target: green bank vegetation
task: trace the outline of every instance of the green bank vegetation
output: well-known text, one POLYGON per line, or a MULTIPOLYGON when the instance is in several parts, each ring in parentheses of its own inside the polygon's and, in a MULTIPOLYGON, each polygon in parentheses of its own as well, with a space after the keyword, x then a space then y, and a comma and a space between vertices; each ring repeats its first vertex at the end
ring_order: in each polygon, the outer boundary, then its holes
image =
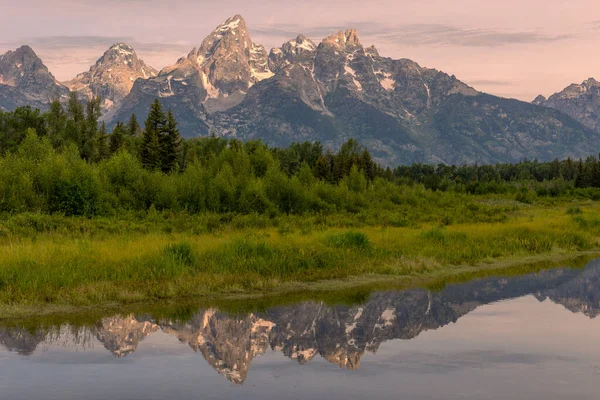
POLYGON ((9 218, 3 225, 19 233, 5 235, 0 241, 0 303, 18 305, 65 304, 82 306, 198 296, 262 294, 304 290, 309 286, 334 289, 349 286, 371 285, 383 282, 401 284, 433 281, 466 272, 519 264, 593 252, 600 247, 600 221, 597 217, 598 206, 591 204, 577 208, 577 214, 566 207, 530 207, 507 212, 507 220, 495 222, 466 222, 447 226, 430 222, 404 227, 372 225, 361 221, 361 216, 308 216, 303 218, 283 217, 264 222, 260 228, 246 226, 245 218, 235 218, 218 226, 207 226, 202 234, 194 231, 196 226, 203 227, 202 217, 188 216, 187 226, 174 227, 171 215, 158 214, 154 223, 147 220, 135 223, 131 220, 92 220, 24 214, 9 218))

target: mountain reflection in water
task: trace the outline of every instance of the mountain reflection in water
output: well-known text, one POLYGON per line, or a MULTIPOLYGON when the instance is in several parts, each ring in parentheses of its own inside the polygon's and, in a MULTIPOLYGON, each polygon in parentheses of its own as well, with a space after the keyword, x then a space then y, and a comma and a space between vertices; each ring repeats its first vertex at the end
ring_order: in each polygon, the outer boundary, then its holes
POLYGON ((357 370, 365 353, 376 353, 384 342, 399 339, 413 339, 425 331, 436 330, 455 322, 480 306, 503 300, 532 295, 539 301, 550 300, 574 313, 580 313, 594 319, 600 311, 600 261, 594 261, 584 269, 555 269, 519 277, 482 279, 462 284, 450 285, 437 292, 420 289, 375 293, 362 305, 350 306, 344 305, 330 306, 320 302, 308 302, 278 307, 246 315, 231 315, 215 309, 201 309, 187 321, 156 320, 142 315, 122 315, 103 319, 94 326, 82 328, 67 326, 35 331, 12 327, 0 327, 0 342, 8 351, 28 356, 56 344, 84 349, 100 343, 116 357, 130 357, 145 339, 158 332, 173 336, 204 358, 214 369, 235 384, 242 384, 247 379, 252 360, 271 349, 303 365, 318 357, 345 369, 357 370))

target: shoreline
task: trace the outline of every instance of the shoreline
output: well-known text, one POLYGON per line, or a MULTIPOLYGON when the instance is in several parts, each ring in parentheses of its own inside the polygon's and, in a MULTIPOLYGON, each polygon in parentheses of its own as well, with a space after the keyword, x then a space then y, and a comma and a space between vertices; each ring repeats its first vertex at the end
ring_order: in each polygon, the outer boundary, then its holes
POLYGON ((495 276, 506 276, 525 275, 555 268, 581 268, 591 261, 600 257, 600 248, 566 254, 544 254, 520 258, 500 260, 496 262, 482 262, 475 265, 454 266, 452 270, 445 269, 434 277, 430 274, 417 274, 410 276, 393 276, 378 274, 368 274, 340 279, 323 280, 314 282, 286 282, 270 290, 261 292, 253 291, 242 292, 236 291, 204 294, 197 296, 186 296, 164 299, 148 299, 144 301, 128 303, 109 302, 82 306, 63 304, 31 305, 12 305, 0 304, 0 323, 16 324, 25 322, 33 324, 40 321, 64 320, 69 321, 81 321, 98 319, 110 314, 148 313, 155 309, 164 314, 182 307, 211 308, 215 307, 236 313, 246 308, 249 310, 262 308, 267 304, 271 306, 314 300, 336 303, 363 299, 374 292, 404 290, 419 288, 431 290, 438 290, 448 285, 495 276))

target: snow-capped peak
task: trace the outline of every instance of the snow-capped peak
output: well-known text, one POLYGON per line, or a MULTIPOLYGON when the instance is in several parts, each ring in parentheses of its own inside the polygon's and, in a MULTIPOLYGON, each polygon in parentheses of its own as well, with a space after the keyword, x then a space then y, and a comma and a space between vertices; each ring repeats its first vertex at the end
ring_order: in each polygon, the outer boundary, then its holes
POLYGON ((72 80, 64 83, 72 91, 78 91, 86 97, 99 96, 105 100, 104 111, 108 111, 115 106, 128 94, 132 87, 134 82, 139 78, 145 79, 156 76, 157 71, 140 60, 132 47, 124 43, 114 43, 97 61, 88 71, 80 74, 72 80))
POLYGON ((135 54, 135 53, 134 49, 130 46, 126 44, 122 43, 115 43, 110 47, 108 51, 113 51, 121 54, 126 56, 135 54))
POLYGON ((220 31, 233 30, 239 27, 240 25, 241 24, 245 26, 245 22, 242 16, 238 14, 228 19, 216 29, 220 31))
POLYGON ((291 40, 287 42, 291 48, 309 51, 315 51, 317 47, 312 41, 303 35, 299 35, 296 39, 291 40))

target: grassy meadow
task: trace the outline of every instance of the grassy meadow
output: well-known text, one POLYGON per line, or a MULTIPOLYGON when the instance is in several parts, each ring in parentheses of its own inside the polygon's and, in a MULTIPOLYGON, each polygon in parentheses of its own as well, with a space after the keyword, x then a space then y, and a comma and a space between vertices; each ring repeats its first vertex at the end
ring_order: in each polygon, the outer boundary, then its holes
POLYGON ((472 204, 487 204, 467 218, 461 210, 439 212, 398 222, 391 216, 373 216, 345 214, 293 216, 281 216, 271 219, 260 216, 179 215, 158 213, 140 218, 92 219, 34 214, 22 214, 6 218, 0 225, 0 312, 13 315, 19 309, 38 312, 53 308, 118 305, 169 299, 210 298, 230 298, 377 286, 400 287, 434 284, 462 274, 486 271, 501 273, 506 268, 543 261, 565 261, 583 254, 593 257, 600 248, 600 206, 592 201, 565 201, 534 205, 518 204, 509 199, 479 197, 472 204))

